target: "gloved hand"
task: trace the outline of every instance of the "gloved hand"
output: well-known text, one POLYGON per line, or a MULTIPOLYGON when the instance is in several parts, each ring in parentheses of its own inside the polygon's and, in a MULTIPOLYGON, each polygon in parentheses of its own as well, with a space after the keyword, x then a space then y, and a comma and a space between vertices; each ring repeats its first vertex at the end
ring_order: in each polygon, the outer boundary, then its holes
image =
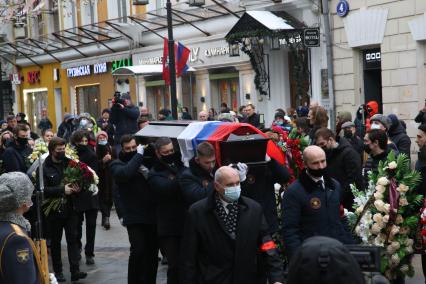
POLYGON ((240 178, 240 182, 244 182, 246 180, 246 176, 247 174, 248 168, 247 164, 241 163, 239 163, 235 166, 237 166, 237 170, 240 178))
POLYGON ((136 150, 138 154, 142 155, 143 157, 144 151, 144 146, 142 145, 138 145, 137 148, 137 150, 136 150))
POLYGON ((57 280, 54 274, 55 273, 49 273, 49 278, 50 284, 58 284, 57 280))

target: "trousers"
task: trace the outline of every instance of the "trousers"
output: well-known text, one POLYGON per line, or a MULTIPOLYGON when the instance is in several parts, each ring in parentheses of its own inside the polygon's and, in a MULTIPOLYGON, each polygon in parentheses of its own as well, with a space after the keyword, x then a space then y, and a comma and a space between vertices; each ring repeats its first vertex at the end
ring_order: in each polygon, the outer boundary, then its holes
POLYGON ((78 233, 78 237, 79 249, 83 248, 82 247, 82 230, 83 222, 85 219, 86 223, 86 236, 85 255, 88 256, 94 257, 95 236, 96 234, 96 222, 98 211, 97 209, 91 209, 93 210, 89 210, 82 212, 78 213, 79 219, 78 233))
POLYGON ((179 258, 180 250, 181 236, 165 236, 159 238, 159 244, 162 252, 166 256, 168 264, 167 277, 167 284, 179 284, 179 258))

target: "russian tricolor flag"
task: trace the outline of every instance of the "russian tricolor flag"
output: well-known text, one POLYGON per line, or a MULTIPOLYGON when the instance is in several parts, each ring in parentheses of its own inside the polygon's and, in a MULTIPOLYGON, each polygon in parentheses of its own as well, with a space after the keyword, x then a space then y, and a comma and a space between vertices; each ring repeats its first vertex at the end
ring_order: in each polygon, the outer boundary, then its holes
POLYGON ((190 49, 189 49, 179 42, 178 43, 176 47, 175 45, 176 59, 176 76, 179 77, 189 69, 188 65, 186 64, 189 58, 190 54, 190 49))

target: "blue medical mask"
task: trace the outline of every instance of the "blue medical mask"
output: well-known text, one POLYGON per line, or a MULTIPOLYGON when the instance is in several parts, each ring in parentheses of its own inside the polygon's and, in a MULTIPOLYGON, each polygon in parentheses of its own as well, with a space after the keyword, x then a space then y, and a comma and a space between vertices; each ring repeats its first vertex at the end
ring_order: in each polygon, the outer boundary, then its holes
POLYGON ((282 125, 285 123, 283 121, 279 120, 278 120, 274 122, 278 125, 282 125))
POLYGON ((225 189, 224 194, 224 198, 225 196, 226 201, 231 202, 237 201, 239 199, 241 191, 241 189, 240 185, 236 186, 228 187, 223 188, 225 189))
POLYGON ((100 140, 99 139, 98 144, 103 146, 107 145, 108 141, 106 140, 100 140))
POLYGON ((371 125, 370 129, 374 130, 375 129, 380 129, 381 128, 379 124, 371 124, 371 125))

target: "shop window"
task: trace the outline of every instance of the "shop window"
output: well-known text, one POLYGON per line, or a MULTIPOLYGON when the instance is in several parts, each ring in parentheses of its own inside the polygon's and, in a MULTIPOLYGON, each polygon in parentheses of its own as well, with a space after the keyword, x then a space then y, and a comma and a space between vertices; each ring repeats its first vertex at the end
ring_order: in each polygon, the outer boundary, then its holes
POLYGON ((37 126, 41 118, 41 112, 43 108, 47 109, 48 103, 48 96, 47 89, 41 89, 38 91, 30 91, 32 90, 26 91, 24 89, 24 103, 26 111, 30 123, 33 130, 35 131, 37 130, 37 126))
POLYGON ((77 111, 79 114, 85 112, 89 113, 96 118, 100 116, 100 90, 99 85, 94 85, 92 86, 76 87, 77 111))

